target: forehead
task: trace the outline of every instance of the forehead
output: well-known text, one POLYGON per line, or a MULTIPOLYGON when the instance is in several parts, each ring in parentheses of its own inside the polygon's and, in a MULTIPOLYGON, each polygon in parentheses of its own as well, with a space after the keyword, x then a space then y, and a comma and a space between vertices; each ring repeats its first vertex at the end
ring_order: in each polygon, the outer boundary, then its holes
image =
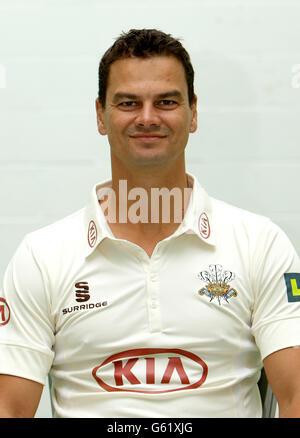
POLYGON ((107 95, 122 91, 131 92, 137 94, 146 90, 151 91, 162 92, 169 88, 179 88, 183 93, 187 93, 187 86, 184 68, 181 62, 174 56, 156 56, 149 58, 127 58, 113 62, 110 68, 107 89, 107 95))

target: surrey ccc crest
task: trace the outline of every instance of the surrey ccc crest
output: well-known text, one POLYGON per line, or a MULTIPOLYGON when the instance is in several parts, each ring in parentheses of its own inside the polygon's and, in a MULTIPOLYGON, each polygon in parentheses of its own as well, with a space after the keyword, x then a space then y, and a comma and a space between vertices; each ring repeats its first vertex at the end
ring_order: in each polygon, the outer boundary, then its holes
POLYGON ((201 295, 205 295, 209 297, 211 302, 216 297, 221 306, 221 299, 225 300, 227 303, 229 298, 237 296, 237 291, 230 286, 228 282, 234 280, 235 276, 233 272, 229 271, 224 271, 223 273, 222 265, 210 265, 209 268, 210 272, 206 271, 202 271, 198 273, 197 277, 202 281, 206 282, 206 286, 199 290, 198 293, 201 295))

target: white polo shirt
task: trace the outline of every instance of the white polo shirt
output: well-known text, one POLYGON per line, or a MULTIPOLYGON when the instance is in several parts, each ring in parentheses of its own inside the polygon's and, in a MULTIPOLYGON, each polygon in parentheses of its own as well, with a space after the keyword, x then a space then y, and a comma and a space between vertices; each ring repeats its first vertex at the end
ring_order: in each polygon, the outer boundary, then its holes
POLYGON ((157 244, 151 258, 138 245, 113 237, 98 201, 97 192, 105 183, 94 187, 87 207, 62 220, 26 236, 16 252, 6 271, 0 302, 0 373, 20 376, 44 384, 50 371, 52 379, 52 400, 56 417, 261 417, 261 403, 257 385, 263 358, 279 349, 300 344, 300 261, 285 234, 268 219, 210 198, 194 179, 193 191, 184 220, 175 233, 157 244))

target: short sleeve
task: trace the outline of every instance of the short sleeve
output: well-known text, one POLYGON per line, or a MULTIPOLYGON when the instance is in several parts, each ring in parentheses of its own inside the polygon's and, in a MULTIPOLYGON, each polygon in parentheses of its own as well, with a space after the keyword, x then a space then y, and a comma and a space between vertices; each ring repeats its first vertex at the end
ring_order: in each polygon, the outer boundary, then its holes
POLYGON ((259 236, 257 246, 253 258, 252 271, 253 285, 255 298, 254 302, 252 318, 252 332, 263 359, 270 354, 278 350, 289 347, 300 345, 300 260, 292 244, 284 232, 276 225, 269 221, 267 225, 263 230, 259 236))
POLYGON ((51 316, 51 304, 50 293, 47 287, 47 280, 46 273, 42 270, 37 257, 30 244, 27 236, 20 245, 6 270, 0 296, 0 373, 14 375, 32 380, 45 384, 54 356, 53 348, 54 340, 54 322, 51 316))

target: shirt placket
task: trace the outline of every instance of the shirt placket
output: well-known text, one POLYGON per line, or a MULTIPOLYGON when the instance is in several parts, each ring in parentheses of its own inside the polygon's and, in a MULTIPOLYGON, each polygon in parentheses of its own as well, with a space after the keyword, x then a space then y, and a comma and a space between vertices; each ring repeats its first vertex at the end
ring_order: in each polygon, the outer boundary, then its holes
POLYGON ((148 313, 148 318, 149 328, 150 332, 161 332, 161 319, 160 298, 159 294, 160 294, 159 266, 158 255, 153 254, 151 258, 144 262, 144 268, 146 279, 145 278, 146 290, 146 302, 148 313))

